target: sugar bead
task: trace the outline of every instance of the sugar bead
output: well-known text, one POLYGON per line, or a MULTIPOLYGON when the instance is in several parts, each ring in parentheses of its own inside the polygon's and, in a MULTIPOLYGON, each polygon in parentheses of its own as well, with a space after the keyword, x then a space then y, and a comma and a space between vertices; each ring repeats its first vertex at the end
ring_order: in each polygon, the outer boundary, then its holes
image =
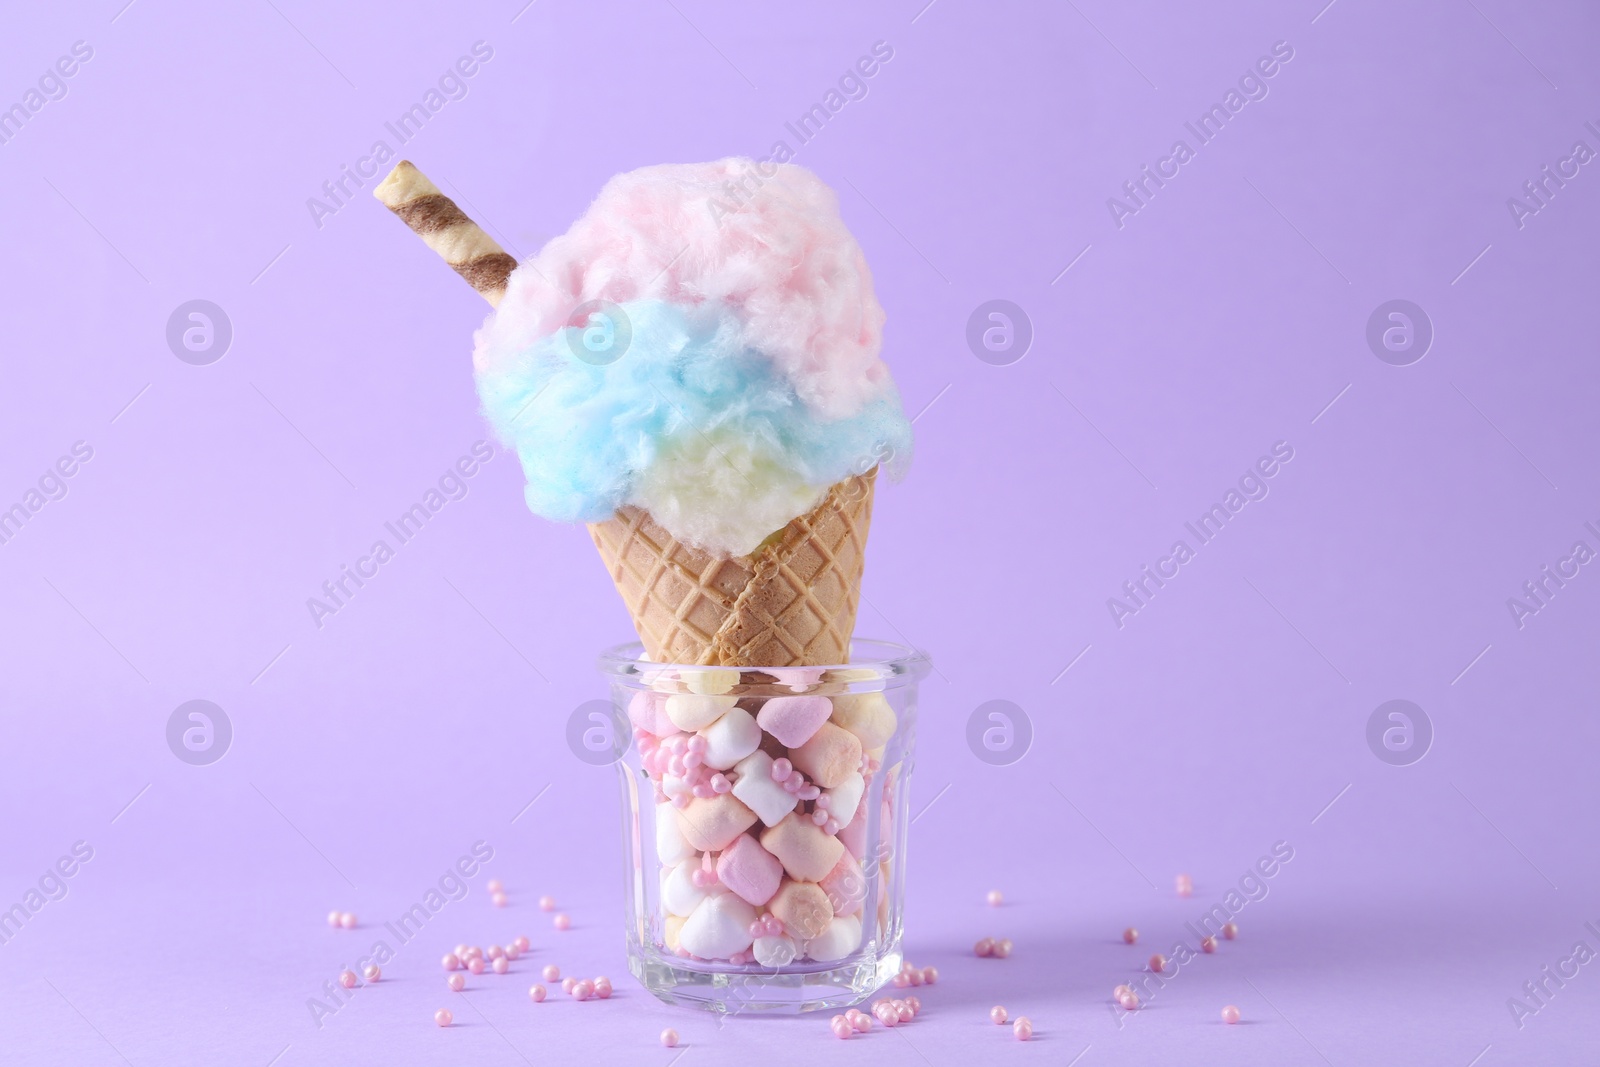
POLYGON ((1236 1006, 1232 1005, 1227 1005, 1222 1009, 1221 1016, 1223 1022, 1230 1025, 1238 1023, 1241 1017, 1240 1009, 1236 1006))
POLYGON ((994 943, 993 952, 994 957, 1002 959, 1008 958, 1011 953, 1013 948, 1013 942, 1008 938, 999 940, 994 943))
POLYGON ((437 1025, 441 1027, 449 1027, 453 1021, 453 1015, 448 1009, 440 1009, 435 1013, 434 1018, 437 1025))
POLYGON ((677 1046, 679 1042, 679 1035, 673 1028, 667 1028, 662 1031, 659 1038, 661 1045, 668 1048, 672 1048, 677 1046))
POLYGON ((381 977, 381 970, 377 965, 373 964, 367 966, 363 971, 363 976, 367 982, 377 982, 381 977))
POLYGON ((465 987, 465 976, 459 972, 453 972, 447 976, 447 987, 453 991, 459 992, 465 987))
POLYGON ((458 956, 453 953, 447 953, 442 959, 442 966, 444 970, 449 971, 459 970, 462 965, 458 956))
POLYGON ((1237 937, 1238 931, 1238 927, 1236 923, 1229 922, 1222 927, 1222 934, 1225 939, 1229 940, 1233 940, 1237 937))
POLYGON ((979 957, 989 957, 993 955, 995 945, 993 939, 989 938, 982 938, 974 946, 974 953, 979 957))
POLYGON ((529 996, 533 1002, 538 1003, 545 1000, 547 993, 546 987, 541 984, 536 984, 530 987, 529 996))
POLYGON ((1152 972, 1159 974, 1164 972, 1168 961, 1164 955, 1158 953, 1152 956, 1149 961, 1149 967, 1152 972))
POLYGON ((496 974, 504 975, 509 971, 509 961, 503 955, 494 959, 492 964, 492 968, 496 974))
POLYGON ((555 910, 556 903, 553 897, 546 895, 540 897, 538 903, 541 910, 548 912, 555 910))
POLYGON ((1207 936, 1201 940, 1200 945, 1203 952, 1209 954, 1214 953, 1217 948, 1217 939, 1213 936, 1207 936))
POLYGON ((1007 1010, 1002 1006, 996 1005, 990 1009, 989 1016, 992 1022, 997 1025, 1002 1025, 1006 1023, 1008 1018, 1007 1010))
POLYGON ((565 913, 559 913, 554 916, 553 923, 555 929, 559 931, 565 931, 571 928, 571 918, 565 913))
POLYGON ((1013 1025, 1013 1033, 1016 1039, 1020 1041, 1029 1041, 1033 1035, 1033 1029, 1031 1021, 1028 1017, 1024 1016, 1018 1018, 1013 1025))
POLYGON ((340 985, 346 989, 353 989, 358 983, 357 975, 353 971, 346 969, 339 976, 338 980, 340 985))
POLYGON ((990 890, 987 895, 987 902, 990 907, 1000 907, 1003 903, 1003 895, 1001 891, 997 890, 990 890))
POLYGON ((1122 940, 1127 944, 1133 945, 1138 941, 1139 933, 1137 929, 1132 927, 1127 927, 1122 934, 1122 940))

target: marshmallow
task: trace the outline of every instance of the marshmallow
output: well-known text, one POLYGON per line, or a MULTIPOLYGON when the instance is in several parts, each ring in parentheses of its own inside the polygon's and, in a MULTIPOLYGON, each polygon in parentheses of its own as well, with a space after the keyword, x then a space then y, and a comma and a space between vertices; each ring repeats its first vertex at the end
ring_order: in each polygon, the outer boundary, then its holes
POLYGON ((783 967, 793 962, 798 954, 797 946, 792 939, 784 935, 767 935, 755 939, 752 948, 755 960, 762 967, 783 967))
POLYGON ((853 916, 836 917, 822 933, 807 942, 805 948, 806 955, 811 959, 820 962, 833 962, 841 959, 853 952, 860 946, 863 931, 860 919, 853 916))
POLYGON ((701 670, 683 670, 679 672, 680 678, 690 693, 704 695, 715 695, 726 694, 739 684, 740 676, 738 670, 724 669, 705 669, 701 670))
POLYGON ((865 749, 879 748, 889 740, 897 726, 897 716, 888 701, 880 691, 834 697, 832 721, 857 736, 865 749))
POLYGON ((669 950, 676 952, 680 946, 680 936, 682 928, 686 920, 683 916, 668 915, 663 925, 663 941, 669 950))
POLYGON ((662 777, 661 784, 663 794, 670 799, 686 794, 692 794, 692 786, 687 777, 664 773, 662 777))
POLYGON ((760 838, 761 846, 778 858, 789 875, 798 881, 815 882, 830 874, 845 849, 837 838, 827 833, 810 819, 793 812, 777 825, 762 832, 760 838))
POLYGON ((809 740, 828 719, 833 710, 829 699, 819 696, 787 696, 768 699, 758 713, 758 721, 762 729, 771 734, 788 747, 797 747, 809 740))
POLYGON ((854 734, 830 722, 825 722, 801 747, 791 749, 790 761, 816 784, 825 789, 839 785, 849 774, 858 770, 862 754, 862 744, 854 734))
POLYGON ((764 751, 757 750, 736 766, 737 778, 732 787, 732 795, 754 810, 766 827, 774 826, 795 809, 798 798, 772 779, 771 770, 774 759, 764 751))
POLYGON ((753 838, 747 835, 742 835, 721 853, 717 860, 716 871, 719 881, 731 891, 749 903, 758 907, 767 903, 778 889, 783 876, 782 864, 753 838))
POLYGON ((679 944, 692 955, 705 959, 725 959, 750 947, 753 941, 749 929, 758 916, 755 909, 733 893, 724 892, 710 895, 698 905, 684 923, 679 934, 679 944))
POLYGON ((656 856, 662 865, 675 865, 694 855, 694 850, 685 838, 677 811, 671 803, 663 802, 655 805, 656 856))
POLYGON ((865 780, 859 772, 852 771, 838 784, 826 791, 829 801, 827 808, 829 814, 842 825, 848 824, 854 817, 860 806, 865 790, 865 780))
POLYGON ((629 703, 628 714, 630 722, 636 727, 658 737, 675 734, 677 729, 665 714, 665 697, 655 693, 646 691, 639 691, 634 694, 629 703))
POLYGON ((701 757, 706 765, 717 770, 727 770, 759 749, 761 730, 755 718, 740 708, 734 707, 721 716, 718 720, 700 732, 707 745, 701 757))
POLYGON ((859 911, 867 893, 866 876, 856 858, 846 851, 831 872, 818 883, 826 893, 836 916, 852 915, 859 911))
POLYGON ((708 894, 706 890, 695 885, 693 879, 693 873, 701 868, 701 861, 696 856, 662 872, 661 901, 667 912, 672 915, 689 916, 708 894))
POLYGON ((866 854, 868 834, 868 816, 871 805, 863 804, 858 807, 854 819, 839 830, 837 838, 853 856, 859 859, 864 858, 866 854))
POLYGON ((731 794, 718 794, 707 798, 695 798, 677 812, 684 837, 697 851, 721 851, 758 820, 756 814, 731 794))
POLYGON ((698 731, 712 724, 736 704, 736 699, 728 696, 716 696, 676 694, 666 698, 665 713, 667 717, 677 729, 687 732, 698 731))
POLYGON ((770 902, 769 909, 783 924, 788 933, 803 941, 820 935, 833 918, 833 912, 826 893, 816 883, 786 880, 770 902))

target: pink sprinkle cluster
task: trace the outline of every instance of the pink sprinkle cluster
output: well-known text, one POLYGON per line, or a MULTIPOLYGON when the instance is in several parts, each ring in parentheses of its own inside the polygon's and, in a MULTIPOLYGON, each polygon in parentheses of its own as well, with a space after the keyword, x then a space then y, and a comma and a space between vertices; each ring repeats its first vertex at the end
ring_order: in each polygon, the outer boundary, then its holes
POLYGON ((918 968, 908 961, 903 961, 901 970, 891 982, 897 988, 915 987, 935 984, 939 976, 938 968, 932 967, 918 968))
POLYGON ((704 765, 704 755, 708 742, 700 734, 678 734, 665 739, 635 727, 634 738, 645 771, 656 783, 658 802, 668 800, 681 809, 694 798, 707 798, 730 791, 736 778, 704 765), (675 782, 670 789, 662 781, 667 776, 684 781, 679 788, 675 782))
POLYGON ((785 932, 784 924, 772 912, 767 912, 750 924, 748 931, 752 939, 768 936, 782 936, 785 932))
POLYGON ((1013 949, 1013 943, 1009 938, 995 939, 985 937, 975 943, 974 952, 979 958, 996 958, 1001 959, 1008 958, 1013 949))

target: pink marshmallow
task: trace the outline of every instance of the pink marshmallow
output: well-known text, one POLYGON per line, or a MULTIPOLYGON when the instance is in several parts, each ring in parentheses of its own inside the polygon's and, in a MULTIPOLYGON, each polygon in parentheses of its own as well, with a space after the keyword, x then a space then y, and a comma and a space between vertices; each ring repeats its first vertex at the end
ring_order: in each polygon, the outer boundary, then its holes
POLYGON ((677 728, 665 714, 665 695, 638 690, 629 701, 628 714, 631 723, 636 727, 658 737, 669 736, 678 732, 677 728))
POLYGON ((818 883, 826 893, 836 916, 847 916, 855 913, 862 907, 867 891, 865 874, 854 856, 845 850, 833 870, 818 883))
POLYGON ((716 865, 717 879, 731 891, 752 905, 759 907, 766 904, 778 890, 783 876, 783 869, 779 860, 748 835, 742 835, 720 853, 716 865))
POLYGON ((832 714, 832 705, 828 698, 820 696, 790 696, 769 698, 757 713, 757 721, 761 728, 791 748, 801 746, 811 739, 832 714))
POLYGON ((789 757, 793 765, 819 786, 826 789, 839 785, 851 774, 858 770, 862 754, 861 742, 854 734, 830 722, 824 722, 804 744, 792 749, 789 757))
POLYGON ((867 846, 868 820, 869 804, 864 803, 859 805, 856 815, 847 825, 840 829, 837 838, 853 856, 859 860, 866 856, 867 846))

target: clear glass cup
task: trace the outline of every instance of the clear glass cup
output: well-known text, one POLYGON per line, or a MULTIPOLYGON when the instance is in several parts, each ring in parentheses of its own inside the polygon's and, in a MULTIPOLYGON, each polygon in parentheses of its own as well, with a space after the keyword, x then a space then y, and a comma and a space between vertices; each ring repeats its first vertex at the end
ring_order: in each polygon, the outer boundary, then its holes
POLYGON ((823 667, 727 668, 649 663, 636 642, 601 655, 618 727, 630 732, 618 758, 624 813, 629 970, 651 992, 664 1001, 722 1012, 794 1013, 842 1008, 860 1002, 900 972, 909 777, 913 764, 917 684, 928 669, 926 657, 900 645, 857 639, 849 664, 823 667))

